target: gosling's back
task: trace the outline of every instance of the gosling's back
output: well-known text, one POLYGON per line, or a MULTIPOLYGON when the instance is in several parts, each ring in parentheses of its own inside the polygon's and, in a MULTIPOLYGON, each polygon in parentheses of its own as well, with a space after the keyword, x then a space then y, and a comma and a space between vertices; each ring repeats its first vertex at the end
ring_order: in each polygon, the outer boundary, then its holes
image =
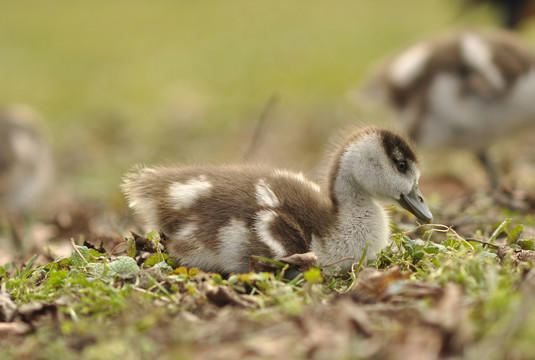
POLYGON ((162 231, 169 240, 167 250, 184 265, 225 273, 248 271, 248 263, 250 255, 258 255, 273 258, 309 251, 313 233, 320 236, 326 233, 329 220, 332 216, 331 205, 318 186, 299 173, 240 166, 224 166, 220 167, 208 167, 142 168, 128 175, 122 187, 132 208, 142 217, 151 229, 162 231))

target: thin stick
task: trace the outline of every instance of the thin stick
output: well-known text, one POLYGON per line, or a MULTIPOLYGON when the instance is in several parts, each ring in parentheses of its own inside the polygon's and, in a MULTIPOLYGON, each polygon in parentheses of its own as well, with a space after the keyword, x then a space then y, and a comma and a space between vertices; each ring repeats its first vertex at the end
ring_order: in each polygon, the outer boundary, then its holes
POLYGON ((71 244, 76 253, 81 257, 81 259, 87 263, 88 263, 88 262, 83 255, 82 255, 77 246, 75 243, 74 238, 69 239, 71 240, 71 244))
POLYGON ((278 98, 274 93, 268 100, 262 111, 258 120, 252 140, 244 156, 244 160, 249 160, 255 155, 263 136, 265 132, 265 126, 270 114, 278 101, 278 98))
POLYGON ((481 240, 480 240, 473 238, 467 238, 466 241, 478 242, 479 243, 490 246, 497 248, 501 247, 500 246, 492 243, 481 240))
POLYGON ((118 244, 111 250, 110 255, 110 256, 113 255, 113 254, 117 249, 118 248, 121 246, 126 246, 128 245, 127 242, 122 242, 118 244))
POLYGON ((413 229, 403 232, 405 235, 418 230, 422 228, 428 227, 432 227, 432 229, 426 231, 433 232, 446 233, 451 232, 459 241, 463 242, 467 245, 473 250, 474 249, 472 245, 465 239, 461 236, 451 227, 441 224, 425 224, 417 226, 413 229))

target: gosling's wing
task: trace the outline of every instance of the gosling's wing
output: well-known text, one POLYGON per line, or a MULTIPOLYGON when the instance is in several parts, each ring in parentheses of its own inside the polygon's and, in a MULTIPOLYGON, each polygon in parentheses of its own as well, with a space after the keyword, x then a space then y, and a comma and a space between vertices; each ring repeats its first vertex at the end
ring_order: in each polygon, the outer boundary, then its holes
POLYGON ((317 185, 307 181, 302 175, 285 172, 276 172, 244 167, 208 168, 139 168, 126 176, 122 187, 131 208, 137 212, 152 229, 164 231, 169 253, 185 265, 221 272, 242 272, 248 270, 248 259, 252 254, 275 258, 308 251, 311 234, 319 220, 325 220, 324 210, 309 211, 307 207, 317 207, 317 185))

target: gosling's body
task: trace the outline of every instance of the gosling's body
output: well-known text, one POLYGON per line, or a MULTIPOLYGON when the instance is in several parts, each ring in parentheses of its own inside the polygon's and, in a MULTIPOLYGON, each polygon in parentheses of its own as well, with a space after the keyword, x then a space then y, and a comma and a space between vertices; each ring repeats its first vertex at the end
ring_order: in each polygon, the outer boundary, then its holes
MULTIPOLYGON (((535 124, 535 52, 515 35, 504 31, 487 32, 467 30, 437 37, 417 44, 395 57, 382 68, 368 88, 372 96, 385 99, 399 120, 402 128, 418 145, 436 148, 462 148, 473 152, 488 165, 486 152, 491 145, 503 138, 535 124)), ((497 183, 492 168, 487 167, 491 181, 497 183)))
POLYGON ((0 110, 0 214, 24 212, 32 208, 51 181, 53 171, 52 158, 48 147, 39 129, 40 116, 26 105, 13 105, 0 110))
MULTIPOLYGON (((332 158, 327 189, 322 188, 299 173, 250 166, 143 168, 128 174, 122 187, 132 208, 143 218, 150 229, 161 230, 167 240, 166 248, 170 255, 183 265, 222 273, 247 272, 250 255, 274 258, 313 251, 322 265, 350 258, 338 265, 344 270, 348 270, 352 263, 360 259, 368 242, 367 259, 373 258, 387 243, 389 236, 388 218, 384 209, 374 200, 388 198, 400 201, 400 197, 415 193, 418 175, 414 153, 402 139, 387 131, 371 128, 355 133, 332 158), (396 167, 400 160, 408 167, 402 175, 396 167), (383 143, 389 139, 391 146, 383 143), (376 178, 381 173, 384 178, 376 178)), ((424 216, 428 221, 431 216, 422 198, 424 216)))

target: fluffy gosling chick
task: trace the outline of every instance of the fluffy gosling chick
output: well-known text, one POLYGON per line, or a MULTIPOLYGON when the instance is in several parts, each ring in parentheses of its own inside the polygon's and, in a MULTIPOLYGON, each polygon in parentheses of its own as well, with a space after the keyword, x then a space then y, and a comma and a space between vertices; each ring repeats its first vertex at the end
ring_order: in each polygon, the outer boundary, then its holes
POLYGON ((165 238, 167 252, 182 265, 226 274, 248 272, 250 255, 278 258, 298 253, 313 251, 321 264, 328 264, 352 257, 338 265, 344 270, 349 270, 352 263, 360 259, 368 243, 366 258, 373 258, 387 244, 389 237, 389 223, 387 213, 375 200, 396 201, 426 223, 432 220, 432 216, 418 188, 419 171, 415 154, 407 142, 390 131, 374 128, 366 128, 354 133, 341 145, 331 158, 327 186, 323 189, 299 173, 253 166, 171 167, 139 168, 126 175, 122 188, 130 207, 143 218, 149 229, 161 230, 165 238))
POLYGON ((34 205, 52 178, 53 168, 50 152, 38 128, 40 117, 33 109, 24 105, 13 105, 0 111, 0 213, 18 213, 26 211, 34 205))
POLYGON ((475 153, 484 166, 491 183, 495 188, 499 183, 487 154, 488 148, 498 140, 527 127, 535 125, 535 53, 514 34, 503 31, 486 32, 469 30, 452 33, 418 43, 393 58, 378 72, 368 88, 368 95, 385 100, 397 117, 404 130, 418 145, 436 148, 462 148, 475 153))

